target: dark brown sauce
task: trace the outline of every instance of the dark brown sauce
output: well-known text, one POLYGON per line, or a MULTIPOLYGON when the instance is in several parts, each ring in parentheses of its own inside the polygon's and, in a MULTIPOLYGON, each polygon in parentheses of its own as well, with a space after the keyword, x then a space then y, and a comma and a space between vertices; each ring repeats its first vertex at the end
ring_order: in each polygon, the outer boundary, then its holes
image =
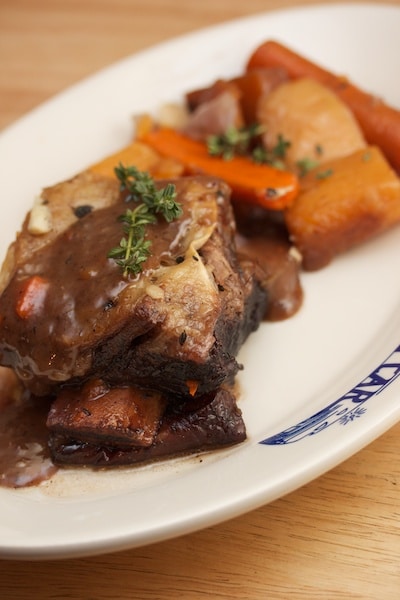
MULTIPOLYGON (((45 424, 51 401, 43 397, 39 398, 22 391, 14 374, 10 369, 0 367, 0 486, 14 488, 32 486, 49 479, 57 471, 57 467, 52 463, 48 446, 49 433, 45 424)), ((248 257, 257 261, 259 271, 258 276, 268 290, 269 304, 265 319, 271 321, 286 319, 295 314, 301 305, 303 296, 299 279, 300 263, 291 252, 291 246, 279 217, 271 219, 271 215, 256 209, 237 210, 238 234, 237 241, 242 260, 248 257)), ((107 283, 102 289, 103 296, 95 295, 99 307, 113 294, 120 283, 120 275, 108 264, 102 265, 107 283)), ((91 273, 86 272, 82 277, 82 285, 88 286, 96 280, 91 273)), ((101 247, 96 257, 97 271, 100 258, 105 256, 105 249, 101 247)), ((78 259, 81 248, 75 253, 74 260, 78 259)), ((57 277, 57 266, 54 262, 54 277, 57 277)), ((60 245, 58 259, 63 253, 63 249, 60 245)), ((107 228, 110 220, 107 215, 107 228)))
POLYGON ((294 315, 300 308, 303 298, 303 294, 298 275, 298 261, 295 255, 291 254, 290 247, 285 243, 277 239, 258 237, 249 238, 241 237, 238 242, 241 253, 257 260, 262 270, 265 274, 261 281, 268 292, 269 300, 267 310, 264 316, 265 321, 277 321, 284 320, 294 315))
POLYGON ((37 398, 26 393, 21 390, 14 375, 10 370, 0 367, 0 486, 14 488, 33 486, 50 478, 58 468, 52 463, 48 446, 48 431, 46 425, 46 420, 49 407, 49 400, 42 398, 37 398))
POLYGON ((237 246, 241 255, 256 261, 259 269, 257 274, 259 279, 268 292, 269 299, 267 311, 264 317, 265 321, 278 321, 286 319, 292 316, 300 309, 303 299, 303 292, 300 280, 301 263, 288 238, 287 232, 280 213, 273 214, 260 208, 246 206, 244 203, 234 207, 238 227, 237 246))
MULTIPOLYGON (((90 361, 90 348, 105 338, 115 326, 115 312, 122 318, 124 314, 130 314, 132 305, 152 276, 162 266, 174 265, 187 248, 186 234, 193 219, 191 198, 205 197, 204 186, 185 181, 177 191, 187 196, 189 201, 182 203, 183 213, 181 219, 168 223, 163 218, 146 227, 146 234, 151 242, 151 253, 140 276, 141 285, 131 286, 135 281, 135 274, 124 277, 123 270, 107 256, 111 248, 118 246, 124 231, 119 217, 126 211, 127 205, 122 196, 117 203, 91 212, 77 220, 51 242, 20 265, 0 297, 0 336, 8 342, 2 344, 2 364, 14 369, 28 388, 38 395, 46 394, 49 390, 48 381, 64 381, 84 374, 90 361), (41 278, 46 287, 43 299, 26 318, 16 319, 15 308, 26 293, 26 286, 33 276, 41 278)), ((196 225, 210 227, 210 218, 214 219, 215 201, 207 209, 207 202, 196 217, 196 225)), ((213 195, 220 183, 208 188, 213 195)))

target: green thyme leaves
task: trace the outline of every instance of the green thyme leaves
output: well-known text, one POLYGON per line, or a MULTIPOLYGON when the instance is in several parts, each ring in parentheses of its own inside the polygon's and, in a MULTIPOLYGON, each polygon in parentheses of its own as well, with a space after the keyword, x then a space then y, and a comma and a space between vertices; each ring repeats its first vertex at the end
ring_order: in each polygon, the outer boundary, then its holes
POLYGON ((250 126, 241 128, 229 127, 223 134, 207 136, 207 145, 208 151, 211 156, 220 156, 226 160, 230 160, 236 155, 244 155, 249 154, 254 139, 258 137, 263 131, 262 125, 256 124, 250 126))
POLYGON ((208 151, 211 156, 219 156, 226 160, 230 160, 236 155, 241 155, 250 157, 255 162, 261 164, 267 164, 276 168, 281 169, 285 168, 284 161, 287 150, 290 146, 290 141, 286 140, 282 135, 278 136, 275 146, 267 148, 260 142, 259 137, 263 134, 265 130, 263 126, 259 124, 254 124, 244 128, 229 127, 223 134, 207 136, 207 145, 208 151))
POLYGON ((123 224, 124 237, 120 241, 119 246, 111 249, 107 256, 115 261, 122 269, 125 277, 131 274, 136 275, 142 271, 143 265, 151 253, 151 241, 146 239, 146 226, 157 222, 157 216, 161 215, 168 223, 180 217, 182 213, 182 208, 176 200, 176 190, 174 184, 167 184, 165 188, 158 189, 150 175, 146 172, 139 171, 136 167, 119 164, 115 169, 115 173, 120 183, 120 190, 127 193, 125 202, 134 202, 138 203, 134 209, 128 208, 124 214, 120 215, 119 219, 123 224))
MULTIPOLYGON (((285 162, 287 156, 287 152, 292 143, 281 134, 278 135, 275 145, 270 147, 266 147, 259 138, 265 132, 265 128, 259 124, 255 124, 248 127, 239 128, 233 127, 228 128, 224 134, 207 136, 207 145, 208 151, 211 156, 219 156, 226 160, 230 160, 236 155, 243 155, 248 157, 258 164, 267 164, 277 169, 284 169, 288 168, 285 162)), ((320 161, 313 158, 306 157, 296 162, 297 173, 300 178, 304 177, 307 173, 316 169, 320 165, 320 161)), ((322 157, 324 150, 321 144, 316 144, 314 151, 317 158, 322 157)), ((331 170, 318 172, 316 176, 319 180, 331 176, 331 170)))
POLYGON ((267 164, 278 169, 285 169, 285 164, 284 162, 288 148, 291 146, 291 142, 283 137, 284 136, 279 133, 275 146, 268 148, 261 146, 256 146, 253 150, 252 155, 254 161, 263 164, 267 164))
POLYGON ((176 192, 174 184, 167 184, 166 188, 158 189, 156 188, 154 181, 148 173, 139 171, 136 167, 132 166, 125 167, 120 163, 115 169, 115 173, 120 182, 120 190, 128 192, 126 199, 127 202, 133 201, 137 202, 140 201, 147 207, 149 213, 154 214, 161 213, 167 222, 171 222, 182 214, 182 210, 180 206, 176 201, 176 192))
POLYGON ((309 158, 306 158, 299 160, 296 162, 296 166, 298 170, 299 177, 303 177, 310 171, 314 169, 319 166, 319 162, 313 159, 309 158))

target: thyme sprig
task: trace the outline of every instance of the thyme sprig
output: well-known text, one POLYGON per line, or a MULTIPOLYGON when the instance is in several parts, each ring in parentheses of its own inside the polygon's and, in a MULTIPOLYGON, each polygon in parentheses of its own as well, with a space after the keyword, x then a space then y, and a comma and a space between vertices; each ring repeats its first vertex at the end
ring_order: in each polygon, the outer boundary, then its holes
POLYGON ((157 215, 161 214, 168 223, 182 215, 182 207, 176 200, 176 189, 174 185, 169 183, 163 188, 158 189, 150 175, 146 172, 142 172, 133 166, 124 166, 120 163, 115 169, 115 173, 120 183, 120 190, 127 193, 125 201, 139 203, 134 209, 128 208, 125 213, 119 216, 118 220, 122 222, 125 236, 120 240, 119 246, 111 249, 107 256, 115 261, 122 269, 125 277, 129 274, 136 275, 142 271, 143 265, 151 253, 151 241, 146 239, 146 226, 157 222, 157 215))
POLYGON ((256 162, 262 164, 267 164, 278 169, 285 169, 285 160, 287 151, 291 145, 290 141, 284 138, 283 134, 278 134, 275 146, 270 148, 260 145, 255 147, 252 153, 253 159, 256 162))
POLYGON ((226 160, 230 160, 236 155, 246 155, 252 158, 254 162, 261 164, 267 164, 276 168, 283 169, 285 168, 284 160, 288 149, 292 144, 279 133, 275 146, 267 148, 259 142, 259 137, 266 131, 263 125, 256 123, 244 128, 229 127, 223 134, 208 136, 206 141, 209 154, 213 156, 219 156, 226 160))
POLYGON ((250 152, 251 146, 256 138, 263 133, 263 127, 258 124, 254 124, 247 127, 237 128, 233 126, 229 127, 224 133, 216 135, 209 135, 206 141, 208 152, 211 156, 219 156, 226 160, 230 160, 236 155, 245 155, 250 152))
POLYGON ((318 167, 319 163, 315 160, 307 157, 296 162, 296 166, 298 170, 299 177, 303 177, 310 171, 317 167, 318 167))

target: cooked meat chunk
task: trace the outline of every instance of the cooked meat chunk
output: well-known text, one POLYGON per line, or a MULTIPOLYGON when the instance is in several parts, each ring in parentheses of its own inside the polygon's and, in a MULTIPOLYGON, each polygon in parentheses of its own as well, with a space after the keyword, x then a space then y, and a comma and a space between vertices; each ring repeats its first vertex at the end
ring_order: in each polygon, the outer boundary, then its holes
MULTIPOLYGON (((200 399, 195 399, 176 405, 171 403, 160 422, 159 429, 153 443, 149 446, 121 443, 116 440, 105 440, 99 435, 96 441, 91 433, 88 437, 81 433, 77 439, 74 428, 70 428, 64 417, 67 406, 55 403, 49 425, 51 430, 50 447, 54 461, 59 464, 70 464, 100 467, 134 464, 182 454, 213 449, 240 443, 246 438, 246 432, 240 410, 236 406, 235 399, 228 390, 221 389, 200 399)), ((106 394, 97 401, 107 405, 108 401, 106 394)), ((99 410, 106 412, 108 406, 104 406, 99 410)))
POLYGON ((110 249, 118 245, 123 232, 118 216, 126 210, 126 198, 118 189, 118 182, 85 172, 72 180, 45 190, 42 195, 51 219, 56 222, 56 227, 38 237, 29 232, 29 217, 8 255, 2 275, 3 291, 0 298, 0 363, 13 368, 26 387, 36 394, 55 393, 60 387, 80 385, 89 379, 101 379, 111 386, 139 385, 187 399, 195 387, 198 395, 204 395, 233 377, 239 368, 235 357, 246 336, 257 327, 265 311, 267 299, 248 262, 242 267, 238 259, 234 242, 235 226, 227 187, 221 181, 206 177, 190 177, 176 180, 177 198, 183 209, 182 217, 170 223, 160 221, 147 227, 148 237, 152 244, 151 253, 139 275, 126 277, 118 265, 107 256, 110 249))
POLYGON ((150 446, 153 442, 159 427, 160 420, 165 410, 166 400, 158 393, 134 387, 109 388, 102 380, 87 381, 81 389, 68 388, 61 391, 56 400, 52 403, 47 420, 47 426, 52 432, 61 433, 67 433, 77 439, 91 440, 108 444, 114 444, 134 446, 150 446))

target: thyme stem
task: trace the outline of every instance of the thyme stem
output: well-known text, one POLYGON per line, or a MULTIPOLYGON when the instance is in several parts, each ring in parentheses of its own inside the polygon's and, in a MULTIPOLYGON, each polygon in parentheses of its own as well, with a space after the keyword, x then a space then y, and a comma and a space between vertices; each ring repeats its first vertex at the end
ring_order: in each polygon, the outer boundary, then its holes
POLYGON ((119 220, 124 223, 124 230, 125 236, 120 241, 119 246, 111 249, 107 256, 115 261, 122 269, 125 277, 131 274, 139 274, 142 270, 142 265, 147 259, 150 254, 151 241, 145 239, 145 229, 147 225, 157 221, 157 215, 161 214, 168 223, 182 215, 182 207, 176 200, 176 189, 174 185, 169 183, 165 188, 157 189, 153 180, 147 172, 142 172, 133 166, 124 166, 120 163, 115 169, 116 175, 120 182, 120 190, 128 192, 126 202, 140 202, 134 210, 128 208, 124 214, 120 215, 119 220))

